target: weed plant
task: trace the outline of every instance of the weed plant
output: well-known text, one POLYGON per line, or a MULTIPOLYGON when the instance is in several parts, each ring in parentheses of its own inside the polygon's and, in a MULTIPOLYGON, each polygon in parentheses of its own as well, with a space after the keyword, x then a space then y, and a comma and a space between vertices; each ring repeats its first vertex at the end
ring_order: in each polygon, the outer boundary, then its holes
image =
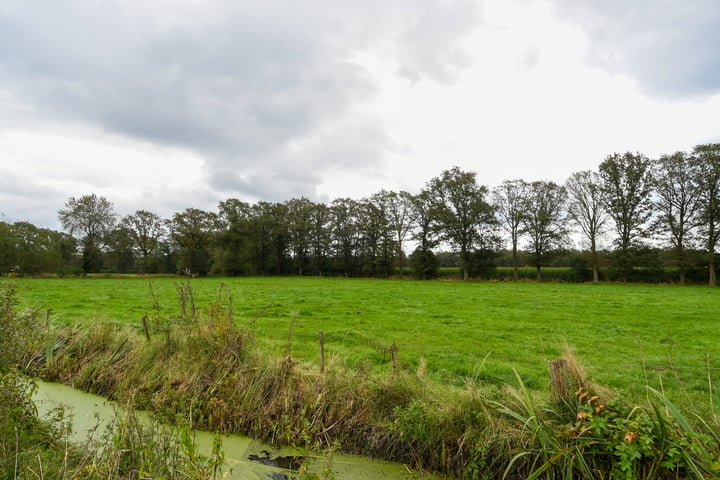
POLYGON ((498 411, 514 420, 517 430, 516 437, 522 441, 514 446, 516 451, 506 468, 502 478, 585 479, 607 478, 628 480, 649 479, 694 478, 699 480, 719 477, 720 467, 718 424, 711 426, 701 420, 694 426, 670 400, 661 393, 650 388, 654 399, 647 406, 632 406, 619 397, 605 397, 577 377, 573 383, 581 386, 563 403, 544 403, 533 397, 518 375, 518 387, 512 393, 513 399, 504 403, 497 403, 498 411))

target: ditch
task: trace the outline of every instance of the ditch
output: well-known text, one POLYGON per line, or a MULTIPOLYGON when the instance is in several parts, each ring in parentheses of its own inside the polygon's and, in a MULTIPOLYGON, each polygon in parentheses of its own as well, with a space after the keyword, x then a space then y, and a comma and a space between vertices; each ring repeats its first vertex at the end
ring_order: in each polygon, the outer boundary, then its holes
MULTIPOLYGON (((279 449, 247 437, 232 434, 223 436, 222 441, 225 460, 221 477, 226 479, 289 480, 304 477, 299 472, 300 466, 305 466, 309 474, 306 478, 333 478, 338 480, 373 479, 402 480, 413 479, 432 480, 436 477, 411 471, 401 464, 380 461, 349 455, 332 454, 306 457, 306 452, 299 452, 289 448, 279 449)), ((79 443, 86 441, 89 435, 98 428, 103 429, 116 415, 117 405, 105 398, 78 390, 64 384, 38 381, 38 387, 33 397, 40 416, 44 416, 55 407, 60 406, 65 407, 72 417, 72 438, 79 443)), ((200 452, 206 455, 210 453, 213 441, 213 433, 195 430, 195 436, 200 452)), ((150 415, 142 411, 141 415, 150 415)))

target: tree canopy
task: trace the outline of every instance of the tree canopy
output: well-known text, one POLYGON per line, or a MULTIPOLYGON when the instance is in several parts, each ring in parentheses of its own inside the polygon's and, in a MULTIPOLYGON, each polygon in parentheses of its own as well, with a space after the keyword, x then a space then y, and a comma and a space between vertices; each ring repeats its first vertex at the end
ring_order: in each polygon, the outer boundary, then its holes
POLYGON ((70 197, 63 208, 58 211, 58 218, 64 229, 81 241, 83 258, 82 267, 85 272, 97 272, 102 266, 102 250, 106 241, 116 222, 116 215, 113 204, 104 197, 93 194, 87 194, 78 198, 70 197))
POLYGON ((431 215, 434 219, 437 230, 440 238, 457 248, 461 259, 464 280, 469 278, 471 263, 471 254, 474 248, 482 245, 493 234, 492 229, 496 222, 494 217, 492 208, 486 200, 488 188, 477 183, 475 172, 462 171, 458 166, 449 170, 443 171, 441 175, 430 180, 426 187, 431 207, 431 215))
POLYGON ((520 266, 534 267, 539 279, 547 266, 572 266, 579 271, 592 265, 592 279, 631 280, 649 269, 667 268, 673 281, 685 282, 688 273, 696 283, 702 274, 712 286, 716 283, 717 246, 720 241, 720 144, 697 145, 691 152, 677 152, 651 160, 639 153, 608 154, 596 170, 573 172, 562 185, 546 180, 506 180, 491 190, 478 182, 478 173, 454 167, 429 180, 417 194, 381 190, 361 199, 337 198, 325 204, 302 197, 279 202, 247 202, 232 198, 220 201, 215 211, 188 208, 166 219, 144 208, 119 219, 110 200, 95 194, 71 197, 57 213, 65 233, 38 228, 26 222, 0 222, 0 275, 76 272, 190 273, 196 275, 326 275, 386 277, 403 274, 407 247, 410 267, 417 278, 436 278, 440 266, 461 268, 463 278, 480 275, 492 276, 494 265, 512 266, 515 280, 520 266), (573 240, 581 240, 579 249, 573 246, 573 240))

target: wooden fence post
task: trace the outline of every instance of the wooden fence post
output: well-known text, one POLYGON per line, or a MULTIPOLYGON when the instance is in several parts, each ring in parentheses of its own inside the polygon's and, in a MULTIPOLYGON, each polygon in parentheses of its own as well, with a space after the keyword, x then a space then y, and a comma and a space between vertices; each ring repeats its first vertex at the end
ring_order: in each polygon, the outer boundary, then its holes
POLYGON ((150 341, 150 335, 148 323, 148 318, 146 314, 145 316, 143 316, 142 320, 144 331, 146 338, 147 341, 150 341))
POLYGON ((324 375, 325 367, 324 342, 324 331, 320 329, 319 334, 319 338, 320 360, 320 373, 324 375))

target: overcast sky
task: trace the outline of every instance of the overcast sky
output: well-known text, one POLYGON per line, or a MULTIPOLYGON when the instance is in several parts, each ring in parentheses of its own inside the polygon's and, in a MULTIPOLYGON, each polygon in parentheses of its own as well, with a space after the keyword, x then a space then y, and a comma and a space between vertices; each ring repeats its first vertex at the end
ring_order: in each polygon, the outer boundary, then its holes
POLYGON ((295 0, 291 1, 199 0, 5 0, 0 5, 0 221, 29 221, 39 226, 59 229, 56 212, 70 197, 93 193, 107 197, 122 216, 144 208, 166 217, 190 207, 213 210, 224 199, 282 201, 301 196, 326 203, 337 197, 363 198, 383 189, 418 192, 428 180, 455 165, 478 173, 479 183, 492 187, 507 179, 564 181, 572 172, 596 168, 609 153, 638 151, 652 157, 720 140, 720 5, 717 0, 392 0, 295 0))

